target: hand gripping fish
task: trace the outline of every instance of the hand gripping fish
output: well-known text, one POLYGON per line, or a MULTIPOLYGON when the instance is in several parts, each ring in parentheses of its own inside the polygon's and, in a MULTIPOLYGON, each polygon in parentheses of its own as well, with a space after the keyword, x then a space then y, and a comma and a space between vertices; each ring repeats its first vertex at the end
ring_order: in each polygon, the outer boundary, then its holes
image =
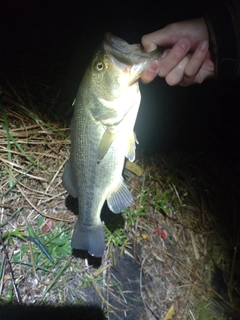
POLYGON ((74 113, 71 123, 71 146, 70 157, 63 174, 62 182, 64 187, 72 197, 78 198, 78 218, 73 233, 71 243, 72 248, 86 250, 93 256, 100 257, 104 254, 104 230, 100 217, 101 209, 106 199, 111 212, 118 213, 130 206, 133 200, 131 194, 123 181, 122 173, 125 157, 134 162, 135 156, 135 146, 136 138, 133 130, 139 107, 141 98, 139 89, 138 80, 143 70, 147 67, 151 60, 156 59, 163 53, 163 49, 148 53, 144 52, 139 44, 130 45, 125 41, 106 32, 104 40, 96 51, 92 60, 86 71, 78 91, 74 108, 74 113))

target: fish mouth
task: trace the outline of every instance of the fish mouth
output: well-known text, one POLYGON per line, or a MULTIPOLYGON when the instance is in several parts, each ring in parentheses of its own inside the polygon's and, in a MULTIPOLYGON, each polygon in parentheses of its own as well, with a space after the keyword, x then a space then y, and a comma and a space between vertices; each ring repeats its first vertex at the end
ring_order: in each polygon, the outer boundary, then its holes
POLYGON ((116 65, 123 70, 127 71, 135 77, 133 81, 137 81, 141 74, 147 67, 150 62, 155 59, 160 59, 164 52, 164 48, 160 47, 153 51, 149 53, 145 52, 140 44, 129 44, 124 40, 111 34, 109 31, 105 35, 103 42, 103 47, 108 56, 113 64, 116 65))
POLYGON ((133 54, 131 53, 137 53, 139 56, 139 53, 144 53, 142 46, 139 44, 133 44, 131 45, 129 44, 124 40, 116 36, 115 36, 109 32, 106 32, 104 38, 104 42, 106 46, 107 47, 103 47, 108 51, 112 53, 110 54, 120 54, 126 58, 126 63, 128 60, 130 64, 131 62, 131 58, 129 55, 133 54))
POLYGON ((104 49, 123 63, 130 65, 132 64, 136 64, 141 62, 141 60, 150 60, 162 58, 161 57, 165 49, 163 47, 159 47, 155 50, 151 52, 145 52, 141 44, 130 44, 128 43, 124 40, 120 38, 115 36, 109 32, 106 32, 104 38, 103 42, 104 46, 104 49))

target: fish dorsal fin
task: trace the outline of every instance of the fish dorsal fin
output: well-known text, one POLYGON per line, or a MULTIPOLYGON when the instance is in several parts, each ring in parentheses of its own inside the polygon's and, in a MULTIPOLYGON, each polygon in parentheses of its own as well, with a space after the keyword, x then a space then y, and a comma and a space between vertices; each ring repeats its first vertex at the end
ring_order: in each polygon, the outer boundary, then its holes
POLYGON ((135 132, 132 132, 132 133, 129 138, 128 141, 127 150, 126 155, 125 155, 127 159, 131 162, 133 162, 135 159, 135 151, 136 147, 135 143, 138 143, 135 132))
POLYGON ((117 186, 110 194, 107 199, 107 203, 110 210, 115 213, 119 213, 123 210, 130 206, 133 200, 132 196, 130 192, 124 182, 122 176, 117 186))
POLYGON ((111 133, 108 129, 106 129, 103 135, 99 144, 98 149, 97 159, 98 163, 101 161, 108 151, 116 135, 115 133, 111 133))

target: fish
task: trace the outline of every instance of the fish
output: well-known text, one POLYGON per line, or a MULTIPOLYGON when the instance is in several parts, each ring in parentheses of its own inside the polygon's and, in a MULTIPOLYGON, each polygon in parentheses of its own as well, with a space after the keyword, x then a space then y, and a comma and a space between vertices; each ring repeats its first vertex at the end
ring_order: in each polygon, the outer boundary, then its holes
POLYGON ((158 59, 164 50, 157 49, 150 53, 145 53, 140 44, 130 44, 107 31, 102 42, 95 52, 91 61, 86 70, 78 90, 74 105, 74 111, 70 126, 71 138, 71 144, 70 155, 62 176, 62 185, 73 198, 78 198, 78 218, 75 225, 71 241, 71 248, 86 251, 91 255, 97 257, 102 257, 105 247, 103 223, 100 216, 103 205, 106 200, 110 210, 114 213, 120 213, 132 204, 133 198, 124 181, 122 174, 126 157, 132 163, 135 159, 135 150, 137 141, 134 129, 136 119, 141 99, 138 81, 142 72, 153 59, 158 59))

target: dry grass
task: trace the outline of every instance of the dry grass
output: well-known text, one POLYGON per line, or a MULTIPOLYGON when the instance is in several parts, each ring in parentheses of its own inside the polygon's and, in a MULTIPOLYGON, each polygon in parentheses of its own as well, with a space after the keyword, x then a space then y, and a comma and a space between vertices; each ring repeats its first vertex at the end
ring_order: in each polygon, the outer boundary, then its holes
MULTIPOLYGON (((134 196, 135 201, 131 208, 124 211, 125 226, 119 233, 120 241, 120 250, 113 245, 116 235, 106 248, 101 266, 97 269, 88 264, 89 260, 72 256, 70 246, 71 231, 76 218, 65 206, 66 193, 61 184, 62 172, 69 155, 69 129, 59 124, 50 122, 20 101, 17 96, 5 91, 1 96, 0 124, 0 225, 6 252, 1 242, 0 277, 0 302, 14 302, 18 298, 25 304, 39 304, 46 303, 55 305, 72 304, 99 304, 107 312, 109 319, 121 319, 125 316, 129 319, 215 319, 209 307, 212 302, 211 297, 221 295, 211 287, 212 273, 216 264, 223 271, 228 285, 228 295, 218 301, 224 300, 234 314, 239 313, 239 284, 235 277, 239 266, 233 255, 229 254, 231 248, 237 247, 237 242, 227 241, 212 211, 218 210, 216 195, 211 190, 217 191, 217 184, 201 171, 192 159, 185 155, 184 160, 178 161, 179 155, 160 157, 153 159, 139 159, 138 164, 144 171, 140 177, 126 171, 128 184, 134 196), (54 259, 53 264, 44 254, 37 245, 27 240, 27 236, 36 237, 41 241, 54 259), (7 252, 14 275, 12 280, 6 253, 7 252), (137 274, 136 278, 131 278, 131 274, 137 274), (18 291, 14 292, 14 283, 18 291), (120 258, 121 247, 123 258, 120 258)), ((226 197, 237 210, 237 205, 229 195, 235 194, 229 187, 226 197)), ((239 224, 235 231, 239 234, 239 224)), ((222 176, 223 181, 225 185, 226 178, 222 176)))
MULTIPOLYGON (((225 320, 231 312, 225 314, 220 307, 216 316, 210 309, 211 297, 221 295, 223 292, 216 292, 212 286, 212 279, 215 265, 222 269, 229 285, 230 270, 233 260, 229 253, 230 243, 224 238, 226 234, 220 232, 219 228, 216 228, 217 222, 213 214, 206 206, 206 201, 195 188, 194 178, 187 176, 187 170, 183 168, 181 174, 174 175, 171 166, 175 161, 174 157, 165 157, 156 160, 145 169, 141 191, 146 198, 147 217, 139 218, 134 226, 133 241, 136 255, 141 264, 143 283, 142 296, 149 310, 149 319, 216 319, 220 319, 222 315, 225 320)), ((237 292, 238 299, 230 302, 226 296, 225 303, 230 306, 238 312, 239 286, 228 290, 237 292)), ((200 180, 196 184, 201 185, 200 180)))

